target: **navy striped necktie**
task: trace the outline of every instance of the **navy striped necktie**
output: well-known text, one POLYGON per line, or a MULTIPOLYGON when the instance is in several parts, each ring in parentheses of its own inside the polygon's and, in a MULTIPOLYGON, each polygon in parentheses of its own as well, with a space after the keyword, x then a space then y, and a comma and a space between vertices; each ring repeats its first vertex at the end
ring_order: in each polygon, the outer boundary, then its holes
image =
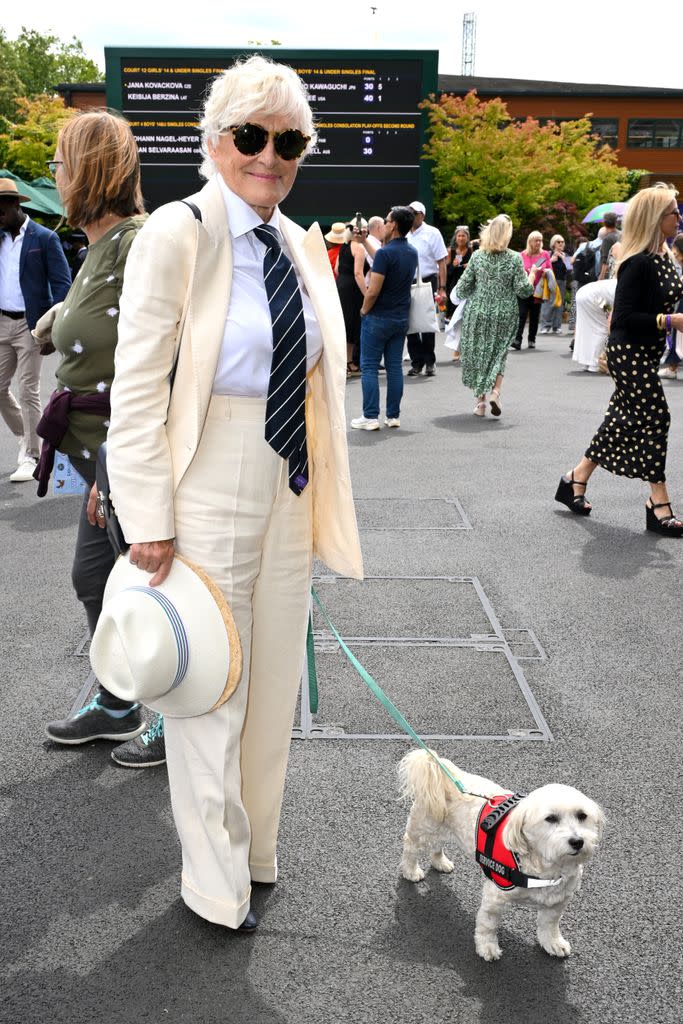
POLYGON ((306 386, 306 332, 302 300, 294 267, 282 249, 279 233, 274 227, 263 224, 253 229, 256 237, 267 246, 263 264, 264 279, 273 330, 273 352, 265 416, 265 439, 281 457, 288 460, 289 487, 299 496, 308 482, 308 458, 306 440, 305 406, 306 386))

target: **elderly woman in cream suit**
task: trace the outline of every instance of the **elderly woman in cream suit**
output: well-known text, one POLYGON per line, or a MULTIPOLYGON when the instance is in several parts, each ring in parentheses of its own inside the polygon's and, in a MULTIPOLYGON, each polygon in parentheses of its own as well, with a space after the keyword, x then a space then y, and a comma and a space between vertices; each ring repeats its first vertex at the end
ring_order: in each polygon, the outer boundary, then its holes
POLYGON ((202 119, 205 187, 190 199, 201 219, 179 201, 154 212, 131 248, 122 297, 108 453, 112 497, 130 549, 130 559, 158 585, 166 577, 176 550, 209 572, 230 603, 243 649, 243 673, 235 694, 221 708, 194 719, 166 719, 167 758, 173 813, 183 849, 182 895, 186 905, 204 918, 233 929, 252 930, 258 922, 250 906, 251 882, 274 883, 277 876, 276 842, 292 724, 304 654, 313 554, 339 574, 362 579, 362 562, 350 483, 343 400, 346 368, 344 323, 322 233, 316 223, 306 233, 277 209, 294 183, 300 159, 316 138, 303 84, 292 69, 256 55, 233 66, 214 81, 202 119), (302 336, 284 369, 279 354, 302 336), (295 450, 280 443, 285 435, 296 438, 295 450), (277 406, 295 382, 289 406, 277 406))

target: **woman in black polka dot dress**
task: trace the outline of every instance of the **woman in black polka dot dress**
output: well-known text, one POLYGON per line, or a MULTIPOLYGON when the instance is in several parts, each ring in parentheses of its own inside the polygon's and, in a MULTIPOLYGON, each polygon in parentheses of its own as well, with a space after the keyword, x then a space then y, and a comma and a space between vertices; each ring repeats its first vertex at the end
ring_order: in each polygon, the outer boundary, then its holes
POLYGON ((658 371, 667 331, 673 328, 683 331, 683 314, 673 312, 683 293, 683 281, 679 278, 666 239, 676 234, 680 219, 676 192, 668 188, 658 186, 641 191, 631 200, 627 208, 607 356, 608 366, 616 387, 604 418, 580 463, 561 480, 555 498, 577 514, 589 515, 592 507, 585 497, 586 484, 598 465, 615 474, 648 481, 652 493, 646 507, 646 528, 670 536, 683 536, 683 521, 674 516, 667 493, 665 470, 670 414, 658 371))

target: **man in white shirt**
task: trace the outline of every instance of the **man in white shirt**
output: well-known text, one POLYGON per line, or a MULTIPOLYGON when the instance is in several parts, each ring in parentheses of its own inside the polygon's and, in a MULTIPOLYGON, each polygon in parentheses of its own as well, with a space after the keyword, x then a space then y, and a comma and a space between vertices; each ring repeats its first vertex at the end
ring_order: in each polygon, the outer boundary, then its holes
POLYGON ((32 222, 19 204, 29 198, 20 194, 14 180, 0 177, 0 413, 19 443, 18 468, 9 476, 12 482, 31 482, 39 454, 39 441, 36 428, 41 415, 40 390, 41 352, 31 333, 38 319, 54 304, 63 300, 71 286, 71 276, 58 237, 54 232, 32 222), (10 390, 10 384, 16 372, 19 381, 19 403, 10 390))
MULTIPOLYGON (((379 216, 371 216, 368 222, 368 226, 367 233, 364 233, 360 239, 366 251, 366 258, 371 270, 373 264, 374 258, 377 252, 382 245, 384 226, 384 218, 379 216)), ((369 272, 366 279, 369 284, 369 272)))
MULTIPOLYGON (((425 222, 426 208, 420 201, 414 201, 409 204, 416 214, 413 226, 408 236, 408 241, 418 252, 419 264, 418 268, 422 281, 428 281, 439 301, 446 301, 446 264, 447 250, 442 236, 438 229, 425 222)), ((411 361, 411 368, 408 372, 408 376, 419 376, 424 368, 426 376, 434 377, 435 373, 435 335, 431 333, 416 333, 407 336, 408 350, 411 361)))

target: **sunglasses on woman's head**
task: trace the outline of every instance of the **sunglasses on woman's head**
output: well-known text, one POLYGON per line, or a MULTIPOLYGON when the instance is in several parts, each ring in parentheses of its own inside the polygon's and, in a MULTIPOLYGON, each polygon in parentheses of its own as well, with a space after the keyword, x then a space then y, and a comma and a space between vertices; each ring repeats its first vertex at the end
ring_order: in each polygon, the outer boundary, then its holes
POLYGON ((230 126, 235 146, 242 155, 256 155, 264 150, 268 142, 269 136, 273 138, 275 153, 284 160, 291 160, 299 158, 303 153, 311 137, 306 135, 298 129, 289 129, 279 132, 270 132, 261 126, 253 123, 247 123, 237 126, 230 126))

